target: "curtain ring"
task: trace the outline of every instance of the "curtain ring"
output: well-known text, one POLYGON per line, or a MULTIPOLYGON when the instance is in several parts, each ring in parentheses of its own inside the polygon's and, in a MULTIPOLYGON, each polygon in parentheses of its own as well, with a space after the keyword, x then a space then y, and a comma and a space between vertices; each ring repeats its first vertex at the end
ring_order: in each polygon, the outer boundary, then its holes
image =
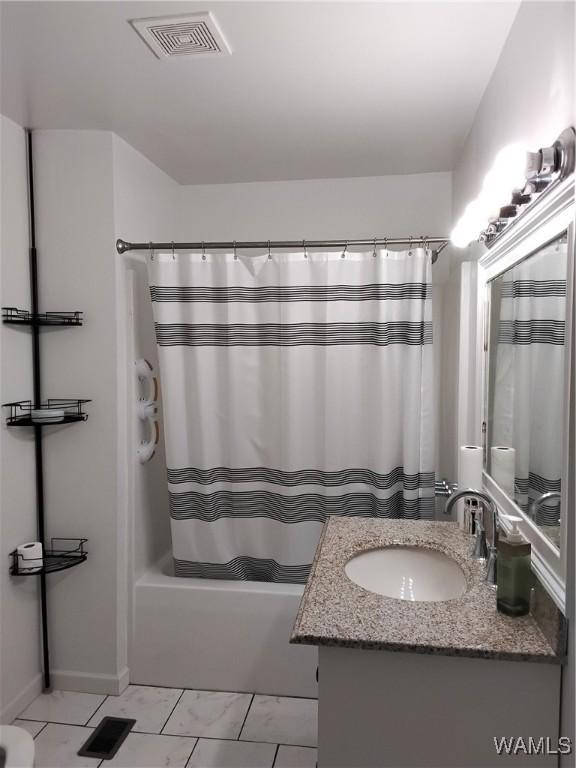
POLYGON ((151 261, 154 261, 154 255, 153 244, 150 240, 149 244, 150 256, 151 261))
POLYGON ((348 241, 345 241, 345 244, 344 249, 341 255, 342 260, 343 259, 345 258, 348 246, 348 241))
POLYGON ((376 245, 377 239, 375 236, 373 244, 373 258, 376 258, 377 256, 376 249, 376 245))
POLYGON ((203 240, 202 243, 202 260, 205 261, 206 261, 205 248, 205 244, 203 240))
POLYGON ((305 259, 309 258, 308 257, 307 249, 306 245, 306 241, 304 239, 302 240, 303 254, 305 259))
POLYGON ((271 260, 271 244, 269 239, 268 242, 268 260, 271 260))
POLYGON ((237 247, 235 239, 233 242, 234 258, 234 260, 237 260, 237 247))

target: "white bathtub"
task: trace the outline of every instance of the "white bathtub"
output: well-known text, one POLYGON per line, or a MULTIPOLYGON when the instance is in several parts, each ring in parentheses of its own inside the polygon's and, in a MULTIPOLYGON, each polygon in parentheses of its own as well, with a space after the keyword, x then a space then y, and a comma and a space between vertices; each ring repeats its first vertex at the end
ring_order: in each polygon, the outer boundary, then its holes
POLYGON ((171 575, 171 560, 164 560, 145 573, 134 585, 133 624, 129 664, 131 683, 210 690, 253 692, 275 695, 317 697, 316 669, 318 652, 313 647, 289 645, 289 639, 304 586, 254 582, 241 582, 179 578, 171 575))

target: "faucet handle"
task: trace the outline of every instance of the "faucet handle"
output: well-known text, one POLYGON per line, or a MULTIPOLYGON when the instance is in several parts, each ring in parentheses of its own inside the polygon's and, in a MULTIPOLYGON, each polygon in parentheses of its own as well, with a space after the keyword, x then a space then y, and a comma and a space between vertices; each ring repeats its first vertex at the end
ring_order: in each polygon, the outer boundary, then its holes
POLYGON ((486 569, 485 582, 491 587, 495 589, 497 585, 497 565, 498 555, 497 546, 491 544, 488 548, 488 559, 486 569))
POLYGON ((486 533, 483 522, 483 512, 478 508, 475 512, 475 532, 471 552, 471 556, 473 559, 486 560, 488 553, 486 538, 486 533))

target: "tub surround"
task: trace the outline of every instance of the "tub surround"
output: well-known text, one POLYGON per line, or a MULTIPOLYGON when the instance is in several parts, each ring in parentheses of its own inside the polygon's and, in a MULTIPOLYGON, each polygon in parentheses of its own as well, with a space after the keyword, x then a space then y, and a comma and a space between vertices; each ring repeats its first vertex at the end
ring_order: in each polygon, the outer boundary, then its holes
POLYGON ((455 523, 354 518, 330 518, 323 531, 293 630, 292 643, 430 654, 506 660, 557 663, 562 660, 549 643, 532 616, 510 618, 497 612, 495 593, 484 581, 485 564, 469 558, 470 536, 460 530, 455 523), (350 558, 363 551, 392 545, 420 546, 435 549, 454 559, 464 571, 468 587, 463 597, 441 602, 411 602, 382 596, 362 589, 346 576, 344 567, 350 558))

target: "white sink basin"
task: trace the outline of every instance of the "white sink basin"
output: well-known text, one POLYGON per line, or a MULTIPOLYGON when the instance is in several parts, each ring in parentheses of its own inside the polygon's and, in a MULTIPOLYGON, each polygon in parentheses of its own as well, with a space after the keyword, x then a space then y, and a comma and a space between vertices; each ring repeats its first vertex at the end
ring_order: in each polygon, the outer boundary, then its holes
POLYGON ((350 580, 366 590, 385 596, 408 601, 443 601, 460 597, 465 593, 467 586, 464 574, 457 562, 448 556, 438 551, 422 547, 404 546, 399 545, 365 551, 351 558, 345 566, 345 573, 350 580))

